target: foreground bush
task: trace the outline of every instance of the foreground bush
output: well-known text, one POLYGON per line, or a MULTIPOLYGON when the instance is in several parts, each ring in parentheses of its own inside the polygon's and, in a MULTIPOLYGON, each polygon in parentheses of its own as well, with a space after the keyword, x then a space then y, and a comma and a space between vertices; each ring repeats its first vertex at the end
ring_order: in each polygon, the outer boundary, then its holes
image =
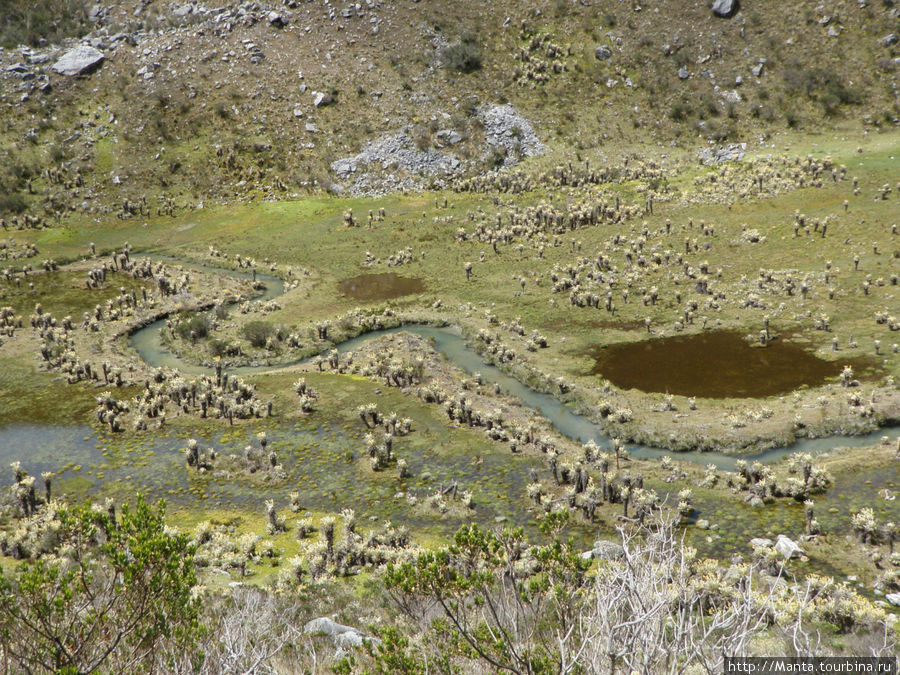
POLYGON ((79 507, 61 509, 54 525, 59 542, 58 555, 28 562, 11 574, 0 573, 0 662, 13 665, 13 672, 55 672, 71 673, 159 671, 172 655, 189 652, 199 633, 200 604, 191 597, 195 578, 192 550, 185 536, 171 535, 165 529, 163 504, 152 509, 140 496, 133 509, 124 506, 117 521, 114 510, 79 507))
POLYGON ((87 12, 88 4, 82 0, 4 0, 0 5, 0 47, 13 48, 21 44, 37 46, 42 38, 54 44, 67 37, 78 37, 87 31, 88 21, 87 12))

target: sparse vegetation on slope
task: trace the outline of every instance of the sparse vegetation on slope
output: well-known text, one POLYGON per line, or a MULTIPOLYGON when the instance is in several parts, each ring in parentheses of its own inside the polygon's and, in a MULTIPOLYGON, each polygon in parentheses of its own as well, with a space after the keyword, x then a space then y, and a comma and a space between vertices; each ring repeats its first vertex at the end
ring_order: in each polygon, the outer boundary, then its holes
POLYGON ((721 669, 723 655, 891 654, 897 652, 900 372, 898 294, 896 6, 889 3, 672 3, 660 7, 584 2, 241 3, 101 0, 52 25, 40 18, 51 3, 15 4, 0 24, 29 42, 0 51, 0 465, 0 571, 0 668, 36 671, 275 672, 597 672, 721 669), (135 495, 167 501, 167 519, 135 495))

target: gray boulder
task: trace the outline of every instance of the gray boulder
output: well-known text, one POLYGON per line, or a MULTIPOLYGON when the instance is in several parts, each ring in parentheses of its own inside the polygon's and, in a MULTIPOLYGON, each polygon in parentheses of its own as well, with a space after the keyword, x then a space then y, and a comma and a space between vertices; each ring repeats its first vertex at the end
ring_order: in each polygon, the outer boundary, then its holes
POLYGON ((435 134, 437 138, 451 145, 456 144, 462 141, 462 136, 457 131, 450 129, 444 129, 439 131, 435 134))
POLYGON ((172 10, 172 14, 177 17, 183 18, 195 12, 195 8, 191 3, 187 3, 172 10))
POLYGON ((712 6, 712 10, 715 15, 720 17, 727 18, 731 17, 736 12, 738 3, 737 0, 715 0, 712 6))
POLYGON ((591 553, 593 558, 599 560, 612 560, 624 557, 624 550, 622 546, 614 542, 606 540, 597 540, 594 544, 591 553))
POLYGON ((600 45, 595 48, 595 57, 599 60, 604 60, 608 59, 613 55, 609 47, 605 45, 600 45))
POLYGON ((804 553, 798 544, 785 535, 778 535, 775 545, 776 550, 786 559, 790 560, 790 559, 802 557, 804 553))
POLYGON ((895 606, 900 606, 900 593, 889 593, 884 596, 887 601, 891 604, 895 606))
POLYGON ((690 77, 690 72, 686 66, 681 66, 677 72, 679 79, 685 80, 690 77))
POLYGON ((332 163, 331 167, 339 177, 344 178, 353 173, 357 170, 357 165, 353 158, 343 158, 332 163))
POLYGON ((313 103, 315 107, 322 107, 330 104, 333 102, 333 98, 330 93, 322 92, 314 92, 313 103))
POLYGON ((367 636, 357 629, 353 627, 340 624, 327 617, 321 617, 309 621, 304 627, 304 633, 308 635, 324 635, 330 637, 336 649, 336 654, 344 654, 349 648, 357 648, 368 642, 375 644, 380 644, 379 639, 367 636))
POLYGON ((304 627, 304 633, 310 635, 325 635, 331 637, 335 637, 348 632, 363 635, 360 631, 353 627, 340 624, 327 617, 320 617, 307 622, 304 627))
POLYGON ((898 43, 898 37, 896 33, 891 33, 881 39, 881 44, 885 47, 889 47, 894 45, 898 43))
POLYGON ((87 45, 79 45, 74 48, 66 52, 52 67, 55 72, 67 76, 76 76, 90 72, 98 68, 105 58, 103 54, 98 50, 87 45))
POLYGON ((286 24, 284 17, 279 13, 273 10, 267 13, 267 19, 270 24, 278 28, 283 28, 286 24))
POLYGON ((495 105, 479 109, 478 114, 484 123, 485 138, 488 145, 505 153, 503 167, 510 167, 517 163, 519 154, 529 157, 542 153, 545 149, 529 121, 519 113, 517 109, 511 105, 495 105))
POLYGON ((754 538, 749 541, 751 548, 767 548, 772 546, 773 544, 772 540, 767 538, 754 538))

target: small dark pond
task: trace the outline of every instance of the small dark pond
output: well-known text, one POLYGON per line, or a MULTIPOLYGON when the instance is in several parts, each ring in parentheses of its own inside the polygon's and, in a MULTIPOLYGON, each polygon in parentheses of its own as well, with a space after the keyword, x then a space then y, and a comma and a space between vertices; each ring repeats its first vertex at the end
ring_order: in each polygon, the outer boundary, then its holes
POLYGON ((425 290, 424 285, 420 279, 400 276, 394 273, 381 273, 377 274, 364 274, 338 282, 338 290, 343 294, 361 301, 376 301, 390 299, 421 292, 425 290))
POLYGON ((766 347, 751 347, 740 332, 719 331, 693 335, 669 337, 593 348, 589 353, 596 361, 591 373, 601 375, 620 388, 710 398, 747 397, 764 397, 789 392, 803 385, 818 386, 828 378, 838 376, 844 365, 852 365, 859 376, 862 365, 853 359, 826 361, 805 350, 803 346, 779 339, 773 341, 766 347))

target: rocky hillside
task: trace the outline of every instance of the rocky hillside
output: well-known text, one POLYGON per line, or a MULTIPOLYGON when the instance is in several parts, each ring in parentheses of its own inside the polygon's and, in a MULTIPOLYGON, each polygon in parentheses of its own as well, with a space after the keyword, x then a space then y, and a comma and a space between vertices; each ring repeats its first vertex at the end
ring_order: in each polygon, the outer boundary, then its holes
POLYGON ((676 0, 643 5, 635 0, 563 0, 475 3, 460 0, 262 1, 99 0, 72 11, 73 0, 6 0, 0 29, 0 159, 0 216, 21 226, 75 211, 128 217, 171 212, 203 202, 283 197, 326 189, 359 193, 444 186, 457 177, 511 165, 531 155, 622 154, 635 142, 684 147, 764 138, 784 130, 811 132, 839 124, 859 131, 897 125, 900 9, 892 0, 809 0, 792 3, 676 0), (53 22, 33 15, 56 7, 72 20, 53 22))

